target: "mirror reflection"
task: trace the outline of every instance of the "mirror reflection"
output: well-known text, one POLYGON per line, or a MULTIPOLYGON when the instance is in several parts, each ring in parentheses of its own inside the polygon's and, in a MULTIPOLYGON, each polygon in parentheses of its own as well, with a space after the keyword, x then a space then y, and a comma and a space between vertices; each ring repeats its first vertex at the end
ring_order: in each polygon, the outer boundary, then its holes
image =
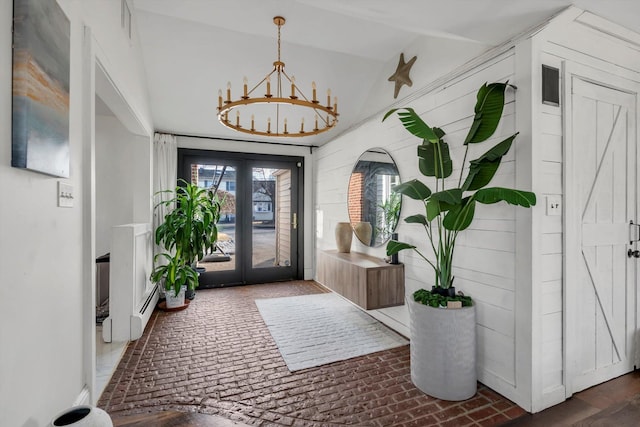
POLYGON ((357 238, 364 244, 371 247, 379 246, 386 243, 395 229, 399 219, 401 204, 401 195, 391 192, 392 186, 401 183, 397 167, 389 153, 380 148, 373 148, 363 153, 356 163, 350 176, 348 192, 348 208, 350 222, 357 238))

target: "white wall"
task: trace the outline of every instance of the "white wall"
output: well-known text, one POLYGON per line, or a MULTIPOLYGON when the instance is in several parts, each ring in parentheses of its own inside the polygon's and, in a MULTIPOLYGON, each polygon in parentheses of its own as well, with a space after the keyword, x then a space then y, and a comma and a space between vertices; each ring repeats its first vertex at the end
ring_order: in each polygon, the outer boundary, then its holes
POLYGON ((82 323, 86 317, 86 292, 92 293, 91 286, 83 280, 84 269, 83 224, 87 219, 83 197, 83 174, 87 166, 82 161, 85 151, 82 129, 86 114, 82 104, 86 94, 83 85, 83 22, 96 27, 95 37, 103 51, 107 69, 124 95, 135 107, 144 122, 150 123, 149 110, 139 65, 131 46, 120 38, 120 0, 59 1, 71 21, 70 132, 71 160, 71 175, 69 179, 61 179, 11 167, 11 52, 12 0, 0 0, 0 102, 0 130, 2 142, 0 150, 0 181, 7 192, 7 199, 0 204, 0 281, 4 286, 0 287, 0 413, 0 425, 33 427, 46 425, 54 415, 73 404, 91 380, 87 378, 84 362, 87 331, 96 327, 82 323), (74 186, 74 208, 58 208, 56 197, 58 180, 74 186))
POLYGON ((133 196, 129 190, 133 182, 132 175, 138 161, 132 155, 132 136, 115 116, 96 116, 95 131, 96 167, 96 254, 100 256, 110 251, 112 226, 133 223, 133 196))

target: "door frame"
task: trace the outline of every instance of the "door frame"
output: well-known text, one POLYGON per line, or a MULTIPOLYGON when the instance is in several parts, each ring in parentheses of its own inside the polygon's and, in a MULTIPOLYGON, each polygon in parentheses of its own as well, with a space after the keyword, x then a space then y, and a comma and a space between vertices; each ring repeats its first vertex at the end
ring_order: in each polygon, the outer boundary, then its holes
MULTIPOLYGON (((565 397, 570 397, 573 393, 574 379, 577 373, 577 361, 580 350, 577 342, 575 333, 579 320, 576 315, 578 311, 572 302, 576 300, 579 289, 577 285, 580 257, 579 237, 581 232, 581 221, 569 221, 577 216, 580 210, 576 190, 578 182, 576 175, 579 166, 574 163, 575 150, 573 145, 572 118, 572 82, 574 77, 598 85, 630 94, 636 96, 636 144, 638 140, 638 127, 640 123, 640 109, 638 103, 638 95, 640 91, 640 84, 610 73, 569 61, 564 61, 562 74, 564 147, 563 154, 563 187, 564 201, 563 224, 563 251, 564 255, 563 270, 564 295, 563 308, 563 379, 565 386, 565 397)), ((638 314, 640 310, 640 302, 638 298, 638 264, 634 263, 633 270, 636 286, 634 298, 635 314, 634 330, 638 325, 638 314)), ((635 354, 633 356, 635 366, 639 366, 638 351, 638 338, 634 337, 635 354)), ((636 198, 635 221, 639 221, 640 205, 640 196, 636 198)), ((640 166, 639 157, 640 149, 636 149, 636 164, 640 166)), ((640 189, 637 171, 635 177, 636 189, 640 189)))
MULTIPOLYGON (((245 152, 233 152, 221 150, 207 150, 188 148, 178 148, 178 178, 185 178, 181 172, 186 167, 186 162, 195 160, 205 162, 210 161, 214 156, 222 162, 228 161, 236 167, 242 163, 252 169, 254 162, 263 162, 267 165, 281 163, 296 163, 298 168, 297 175, 297 193, 291 197, 296 200, 297 224, 297 231, 296 241, 292 243, 292 250, 296 249, 296 259, 293 279, 304 279, 304 273, 305 202, 304 193, 305 158, 301 156, 251 153, 245 152)), ((224 283, 224 286, 239 285, 257 283, 253 278, 254 274, 247 277, 244 271, 240 270, 241 282, 224 283)), ((246 241, 251 238, 251 229, 245 226, 246 230, 236 230, 242 234, 242 239, 246 241)), ((241 188, 242 184, 237 182, 237 192, 245 194, 246 199, 251 199, 251 191, 241 188)), ((237 262, 247 263, 251 258, 250 254, 243 254, 237 257, 237 262)), ((240 265, 237 265, 233 274, 235 274, 240 265)), ((265 281, 271 281, 268 274, 265 281)))

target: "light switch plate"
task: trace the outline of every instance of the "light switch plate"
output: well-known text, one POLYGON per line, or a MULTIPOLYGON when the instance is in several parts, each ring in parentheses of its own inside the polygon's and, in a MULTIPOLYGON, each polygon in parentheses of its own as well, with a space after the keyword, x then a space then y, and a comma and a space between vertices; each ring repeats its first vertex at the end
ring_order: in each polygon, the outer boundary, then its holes
POLYGON ((58 207, 73 207, 74 196, 73 191, 73 186, 69 184, 58 181, 58 207))
POLYGON ((562 214, 562 202, 560 196, 546 196, 546 215, 551 216, 558 216, 562 214))

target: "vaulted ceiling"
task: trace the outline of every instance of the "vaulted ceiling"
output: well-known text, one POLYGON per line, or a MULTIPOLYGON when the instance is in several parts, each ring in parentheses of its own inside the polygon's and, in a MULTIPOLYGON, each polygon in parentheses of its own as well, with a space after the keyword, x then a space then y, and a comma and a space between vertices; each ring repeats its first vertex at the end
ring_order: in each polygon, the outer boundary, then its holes
POLYGON ((404 52, 407 60, 419 54, 411 75, 415 85, 401 88, 398 100, 476 55, 538 24, 572 4, 640 33, 640 0, 461 0, 168 0, 134 0, 136 26, 139 35, 146 72, 154 125, 157 130, 183 134, 223 138, 279 141, 288 143, 321 145, 365 118, 392 104, 394 83, 387 80, 395 71, 400 53, 404 52), (244 75, 254 84, 270 72, 277 55, 276 39, 277 29, 272 20, 278 14, 288 19, 282 30, 282 58, 288 73, 295 75, 297 85, 310 91, 313 80, 321 91, 329 87, 338 98, 340 119, 335 129, 316 136, 292 139, 256 137, 235 132, 221 125, 216 118, 218 91, 231 82, 234 98, 239 97, 244 75))

